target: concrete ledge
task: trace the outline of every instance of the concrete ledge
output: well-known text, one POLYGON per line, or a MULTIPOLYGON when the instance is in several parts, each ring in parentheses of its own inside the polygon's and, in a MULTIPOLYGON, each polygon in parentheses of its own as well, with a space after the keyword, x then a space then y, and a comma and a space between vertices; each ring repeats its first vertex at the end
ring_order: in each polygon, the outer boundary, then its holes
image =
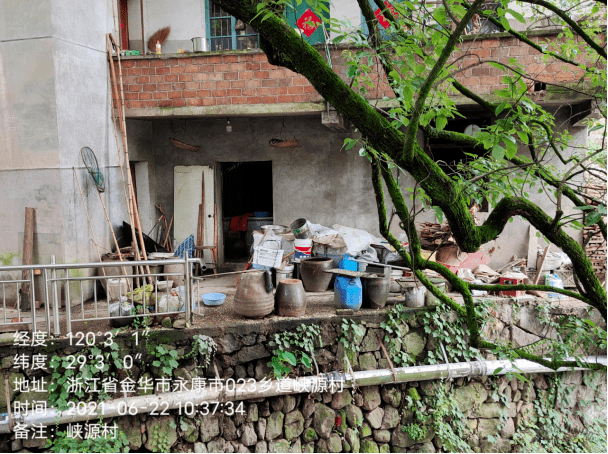
POLYGON ((221 117, 230 116, 279 116, 287 114, 298 115, 320 115, 326 108, 325 101, 317 102, 293 103, 257 104, 249 104, 205 106, 171 107, 163 108, 159 107, 153 108, 129 108, 125 109, 125 114, 126 118, 144 118, 191 117, 195 116, 202 117, 212 117, 217 116, 221 117))

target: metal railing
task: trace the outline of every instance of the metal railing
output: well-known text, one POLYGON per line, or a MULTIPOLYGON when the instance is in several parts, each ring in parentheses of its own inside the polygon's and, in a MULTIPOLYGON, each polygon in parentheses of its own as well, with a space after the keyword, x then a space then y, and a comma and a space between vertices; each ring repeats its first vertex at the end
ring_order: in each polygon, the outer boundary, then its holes
POLYGON ((53 255, 50 264, 22 265, 0 267, 0 284, 3 314, 0 318, 0 326, 20 330, 25 325, 30 327, 32 332, 45 332, 50 335, 58 336, 72 332, 72 324, 106 320, 124 320, 126 325, 135 318, 174 316, 183 311, 188 324, 192 322, 194 300, 192 296, 193 280, 197 280, 197 286, 204 278, 192 276, 192 264, 199 264, 202 271, 206 269, 206 263, 200 258, 189 258, 186 253, 183 258, 164 260, 130 261, 118 262, 113 261, 69 264, 56 264, 53 255), (180 271, 144 273, 144 267, 164 266, 168 265, 183 265, 180 271), (158 284, 175 276, 178 283, 183 283, 184 291, 177 287, 178 296, 171 294, 175 291, 165 284, 165 289, 159 291, 158 284), (30 310, 22 310, 21 292, 23 283, 30 283, 29 298, 30 310), (39 308, 36 308, 35 270, 40 270, 41 278, 37 281, 42 287, 43 298, 39 308), (7 288, 15 287, 15 306, 11 308, 7 300, 7 288), (29 279, 10 279, 10 273, 28 271, 29 279), (99 283, 106 293, 106 299, 99 298, 99 283), (123 271, 109 275, 105 271, 112 267, 123 271), (102 270, 100 275, 94 275, 97 268, 102 270), (132 269, 136 272, 127 273, 126 269, 132 269))

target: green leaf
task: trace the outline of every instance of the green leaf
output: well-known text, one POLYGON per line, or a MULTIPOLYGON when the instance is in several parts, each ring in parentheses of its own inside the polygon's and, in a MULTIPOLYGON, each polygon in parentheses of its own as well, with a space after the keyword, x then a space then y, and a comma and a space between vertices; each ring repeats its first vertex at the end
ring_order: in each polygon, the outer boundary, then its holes
POLYGON ((506 17, 502 16, 501 18, 500 16, 500 22, 503 27, 506 31, 510 30, 510 25, 506 17))
POLYGON ((436 128, 439 130, 443 130, 447 124, 447 118, 444 116, 439 116, 435 118, 436 124, 436 128))
POLYGON ((517 20, 521 23, 525 23, 525 19, 523 15, 518 12, 511 9, 510 9, 505 10, 509 13, 517 20))
POLYGON ((297 364, 296 358, 295 355, 290 352, 283 352, 283 360, 292 365, 292 366, 296 366, 297 364))
POLYGON ((495 159, 501 161, 504 157, 505 153, 505 149, 501 146, 497 144, 492 148, 492 155, 495 159))

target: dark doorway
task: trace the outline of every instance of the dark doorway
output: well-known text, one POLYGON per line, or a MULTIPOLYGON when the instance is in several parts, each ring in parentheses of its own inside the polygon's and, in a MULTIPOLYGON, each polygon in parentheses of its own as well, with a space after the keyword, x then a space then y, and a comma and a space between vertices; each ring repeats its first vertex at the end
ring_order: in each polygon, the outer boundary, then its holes
POLYGON ((249 258, 250 251, 247 242, 247 220, 243 217, 248 214, 260 214, 267 213, 264 217, 272 217, 273 202, 272 195, 272 161, 258 161, 256 162, 231 162, 221 163, 222 177, 222 205, 224 225, 224 250, 226 259, 231 260, 249 258), (233 220, 233 218, 244 216, 238 219, 233 220))

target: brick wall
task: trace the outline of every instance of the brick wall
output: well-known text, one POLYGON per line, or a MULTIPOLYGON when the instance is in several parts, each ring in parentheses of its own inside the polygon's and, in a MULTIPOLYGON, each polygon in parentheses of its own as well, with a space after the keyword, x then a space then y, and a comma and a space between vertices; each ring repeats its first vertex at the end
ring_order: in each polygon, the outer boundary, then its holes
MULTIPOLYGON (((317 102, 323 99, 304 77, 285 68, 269 64, 265 55, 259 51, 246 53, 228 52, 192 56, 185 54, 125 58, 122 62, 126 107, 132 109, 202 106, 317 102)), ((559 83, 576 81, 581 77, 561 62, 546 64, 541 61, 539 52, 508 36, 468 37, 453 56, 454 61, 468 52, 468 56, 459 61, 460 68, 465 68, 482 60, 492 60, 508 64, 511 56, 525 66, 528 73, 536 75, 542 81, 559 83)), ((487 64, 467 68, 455 77, 472 90, 480 94, 488 94, 502 88, 502 71, 487 64)), ((346 62, 342 54, 346 46, 334 46, 331 52, 333 69, 346 81, 346 62)), ((365 96, 371 99, 380 99, 385 96, 394 97, 384 78, 378 81, 378 74, 374 73, 375 86, 365 96)), ((530 38, 537 42, 542 42, 552 36, 538 36, 530 38)))

